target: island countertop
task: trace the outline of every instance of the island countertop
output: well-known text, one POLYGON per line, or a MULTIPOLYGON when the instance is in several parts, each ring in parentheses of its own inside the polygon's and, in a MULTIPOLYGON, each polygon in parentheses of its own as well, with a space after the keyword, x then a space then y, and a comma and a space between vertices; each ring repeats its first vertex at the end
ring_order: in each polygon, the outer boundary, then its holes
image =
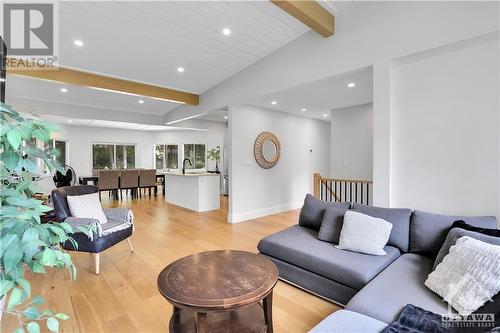
POLYGON ((165 201, 169 203, 199 212, 220 209, 220 174, 204 172, 202 173, 189 173, 183 174, 180 172, 165 172, 165 201))
POLYGON ((167 176, 183 176, 190 177, 209 176, 220 176, 220 174, 214 173, 202 172, 204 173, 186 172, 186 174, 182 174, 181 172, 160 172, 163 174, 167 176))

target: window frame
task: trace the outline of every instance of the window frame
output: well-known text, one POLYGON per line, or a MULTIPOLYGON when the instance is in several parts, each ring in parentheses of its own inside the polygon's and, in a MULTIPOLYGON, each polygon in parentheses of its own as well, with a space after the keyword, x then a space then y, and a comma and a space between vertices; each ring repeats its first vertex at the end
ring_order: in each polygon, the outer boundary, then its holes
POLYGON ((153 144, 153 164, 155 168, 156 168, 156 147, 159 146, 163 146, 164 148, 163 168, 162 169, 155 169, 158 170, 180 170, 181 166, 180 157, 183 156, 183 152, 181 152, 181 147, 183 147, 183 144, 175 143, 156 143, 158 144, 153 144), (167 146, 177 146, 177 168, 168 168, 167 165, 167 146))
POLYGON ((207 148, 208 146, 206 142, 200 142, 196 141, 198 142, 187 143, 183 143, 182 146, 182 159, 181 159, 183 162, 186 157, 185 156, 185 145, 194 145, 194 156, 196 159, 196 145, 203 145, 205 146, 204 163, 205 166, 202 168, 197 169, 195 168, 194 167, 196 165, 196 161, 194 161, 194 163, 192 170, 191 168, 188 170, 198 171, 202 171, 207 170, 207 159, 208 153, 207 148))
MULTIPOLYGON (((109 170, 123 170, 121 169, 117 169, 117 151, 116 146, 134 146, 134 159, 135 163, 134 169, 140 168, 138 157, 139 153, 138 148, 138 143, 112 142, 92 141, 90 144, 91 166, 91 170, 95 170, 94 165, 94 155, 93 146, 96 145, 109 145, 113 146, 113 155, 112 168, 109 170)), ((126 170, 128 169, 123 169, 126 170)))

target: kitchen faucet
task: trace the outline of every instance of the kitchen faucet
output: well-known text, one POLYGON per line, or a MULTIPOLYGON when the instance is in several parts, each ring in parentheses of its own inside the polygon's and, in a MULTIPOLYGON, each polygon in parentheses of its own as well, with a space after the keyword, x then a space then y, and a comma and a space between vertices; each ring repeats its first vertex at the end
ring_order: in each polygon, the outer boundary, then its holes
POLYGON ((192 164, 190 160, 191 159, 186 158, 183 160, 182 167, 183 165, 182 169, 182 173, 185 174, 186 162, 187 161, 191 167, 192 165, 192 164))

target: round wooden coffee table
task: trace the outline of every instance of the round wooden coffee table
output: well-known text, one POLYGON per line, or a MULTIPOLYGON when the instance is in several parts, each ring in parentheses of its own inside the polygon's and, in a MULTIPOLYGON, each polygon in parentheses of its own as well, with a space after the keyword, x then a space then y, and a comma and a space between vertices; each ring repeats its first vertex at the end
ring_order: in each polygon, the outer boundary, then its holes
POLYGON ((175 307, 169 325, 170 332, 196 332, 200 333, 213 332, 237 332, 241 333, 260 332, 273 332, 272 315, 272 293, 278 279, 278 271, 276 267, 269 259, 250 252, 227 250, 200 253, 182 258, 170 264, 159 274, 157 282, 160 293, 175 307))

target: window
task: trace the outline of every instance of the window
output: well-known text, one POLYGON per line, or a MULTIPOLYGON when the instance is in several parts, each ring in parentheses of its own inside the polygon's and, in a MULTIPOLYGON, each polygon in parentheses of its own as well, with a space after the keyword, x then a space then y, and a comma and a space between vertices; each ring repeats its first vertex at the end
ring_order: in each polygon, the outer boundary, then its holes
POLYGON ((155 167, 157 170, 161 170, 164 169, 165 155, 165 145, 161 144, 156 144, 155 147, 155 167))
POLYGON ((135 145, 125 145, 103 144, 92 144, 93 165, 93 169, 131 169, 136 167, 135 162, 135 153, 136 149, 135 145))
POLYGON ((155 144, 155 166, 157 170, 166 169, 179 169, 178 158, 178 145, 160 144, 155 144))
POLYGON ((202 169, 206 167, 206 149, 205 144, 184 144, 184 158, 190 160, 192 165, 187 164, 186 167, 188 169, 202 169))
POLYGON ((167 156, 166 161, 166 167, 169 169, 178 169, 178 145, 166 145, 167 156))
POLYGON ((56 160, 60 162, 60 164, 64 166, 65 165, 67 164, 66 151, 66 141, 52 140, 53 142, 52 146, 58 151, 58 155, 56 156, 56 160))

